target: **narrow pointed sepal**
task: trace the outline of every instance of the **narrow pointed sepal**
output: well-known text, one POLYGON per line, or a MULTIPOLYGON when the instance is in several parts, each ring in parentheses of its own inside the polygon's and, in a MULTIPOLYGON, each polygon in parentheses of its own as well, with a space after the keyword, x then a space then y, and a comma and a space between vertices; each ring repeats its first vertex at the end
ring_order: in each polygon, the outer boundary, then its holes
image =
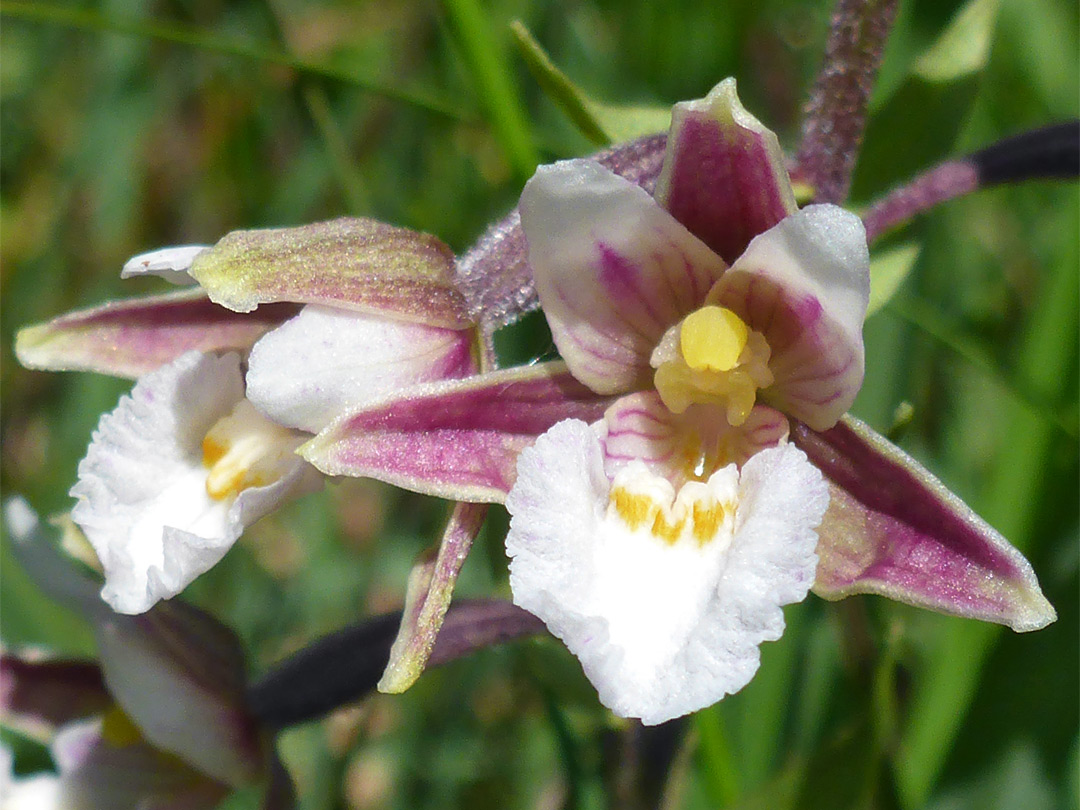
POLYGON ((292 228, 235 231, 222 238, 213 248, 195 257, 190 272, 216 303, 239 312, 247 312, 263 304, 282 300, 321 304, 458 329, 471 323, 464 298, 454 285, 454 254, 438 238, 364 218, 342 218, 331 221, 292 228))
POLYGON ((459 503, 454 506, 441 540, 436 549, 425 551, 410 573, 401 625, 390 652, 389 661, 377 688, 383 693, 401 693, 410 687, 422 674, 430 657, 451 600, 457 576, 482 525, 487 512, 486 504, 459 503))
POLYGON ((715 251, 729 264, 742 254, 751 240, 797 210, 796 202, 777 137, 742 106, 737 94, 735 79, 729 78, 717 85, 704 99, 675 104, 663 170, 657 183, 656 198, 674 217, 715 251))
POLYGON ((247 351, 264 334, 300 311, 296 304, 282 303, 264 307, 251 314, 239 314, 212 303, 201 290, 185 290, 180 292, 113 302, 63 315, 48 322, 24 328, 16 336, 15 353, 22 365, 31 369, 87 371, 134 379, 172 361, 188 351, 247 351))
POLYGON ((612 399, 596 395, 572 377, 562 362, 492 372, 466 379, 418 386, 338 420, 297 451, 326 474, 376 478, 413 491, 458 500, 474 502, 502 502, 515 479, 518 453, 554 424, 570 417, 592 422, 600 419, 612 399))
POLYGON ((834 600, 861 593, 871 593, 940 612, 1004 624, 1019 632, 1040 629, 1056 619, 1055 611, 1041 591, 1030 564, 1017 549, 912 458, 854 418, 847 417, 830 430, 818 433, 796 423, 791 437, 830 481, 831 504, 819 530, 819 562, 814 590, 821 597, 834 600))

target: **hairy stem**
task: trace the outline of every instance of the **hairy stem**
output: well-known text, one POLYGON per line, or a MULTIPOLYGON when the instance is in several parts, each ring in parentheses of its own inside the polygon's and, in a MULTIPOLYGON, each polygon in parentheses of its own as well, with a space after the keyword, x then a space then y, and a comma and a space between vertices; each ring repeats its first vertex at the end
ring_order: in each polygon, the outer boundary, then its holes
POLYGON ((966 157, 943 163, 917 177, 873 204, 863 216, 869 242, 941 203, 991 185, 1039 179, 1074 179, 1080 172, 1080 121, 1073 121, 1037 129, 1004 139, 966 157))
POLYGON ((795 177, 813 187, 815 201, 841 203, 847 198, 851 176, 864 132, 867 108, 886 42, 897 12, 898 0, 839 0, 831 25, 824 62, 808 101, 801 143, 796 162, 795 177))

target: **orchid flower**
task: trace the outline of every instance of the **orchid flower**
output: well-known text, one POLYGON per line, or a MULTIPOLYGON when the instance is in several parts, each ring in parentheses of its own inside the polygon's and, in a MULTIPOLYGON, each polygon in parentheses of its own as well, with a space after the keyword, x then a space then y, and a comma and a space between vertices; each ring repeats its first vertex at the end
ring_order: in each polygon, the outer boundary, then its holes
POLYGON ((417 383, 470 375, 478 369, 478 337, 452 284, 453 255, 435 238, 366 220, 347 219, 299 228, 231 233, 213 247, 185 246, 137 256, 125 265, 123 276, 162 274, 175 283, 197 281, 203 289, 76 313, 22 332, 17 350, 25 365, 50 368, 83 368, 139 377, 133 390, 98 426, 72 492, 79 501, 72 514, 93 545, 106 574, 103 596, 119 612, 138 613, 173 595, 219 561, 245 528, 286 501, 321 486, 323 477, 293 451, 340 412, 417 383))
MULTIPOLYGON (((861 333, 869 296, 869 261, 864 228, 857 217, 831 204, 797 209, 776 137, 740 105, 730 78, 701 100, 677 105, 655 196, 595 163, 577 159, 541 168, 523 191, 520 208, 536 289, 557 346, 572 375, 599 395, 620 395, 597 423, 567 421, 554 426, 522 454, 506 504, 513 517, 507 540, 515 602, 541 617, 579 658, 605 706, 652 725, 708 705, 746 685, 758 667, 760 642, 779 638, 784 626, 781 606, 804 599, 815 580, 826 597, 846 595, 839 582, 956 612, 1004 621, 1020 631, 1039 628, 1055 618, 1024 558, 922 471, 891 499, 910 520, 937 489, 936 512, 951 510, 967 531, 969 559, 927 554, 926 530, 950 531, 923 518, 906 527, 873 519, 880 482, 836 473, 859 453, 875 457, 853 422, 838 426, 861 386, 865 362, 861 333), (833 437, 853 439, 839 464, 819 447, 833 437), (794 432, 808 452, 788 441, 794 432)), ((918 466, 891 447, 877 461, 900 481, 918 466)))
POLYGON ((701 101, 678 105, 656 198, 593 162, 577 159, 542 168, 526 186, 520 205, 537 291, 557 345, 573 376, 599 394, 621 395, 593 427, 572 420, 555 426, 523 453, 506 506, 514 517, 507 540, 515 602, 541 617, 580 659, 601 700, 617 713, 652 725, 706 706, 746 685, 758 667, 758 644, 778 638, 783 629, 782 605, 804 599, 815 579, 817 534, 829 500, 824 476, 788 440, 790 415, 821 430, 830 429, 851 405, 863 378, 862 324, 869 296, 869 263, 865 235, 859 218, 831 204, 797 210, 774 137, 739 105, 732 79, 701 101))
POLYGON ((49 595, 85 616, 93 630, 100 660, 51 659, 29 652, 0 652, 0 696, 5 724, 49 745, 59 773, 17 778, 0 772, 0 802, 5 807, 50 808, 129 807, 194 810, 216 807, 231 790, 245 785, 268 784, 263 808, 287 806, 289 787, 277 778, 280 772, 270 736, 246 707, 244 657, 235 635, 209 616, 180 602, 157 606, 144 616, 118 616, 97 596, 97 586, 49 543, 38 519, 23 500, 11 499, 4 506, 4 520, 22 566, 49 595))
MULTIPOLYGON (((527 185, 518 209, 461 259, 468 287, 480 288, 486 265, 519 300, 517 280, 530 272, 562 360, 418 386, 339 417, 298 452, 327 474, 374 477, 412 490, 468 502, 505 502, 513 517, 507 543, 515 601, 540 617, 578 655, 605 702, 618 713, 656 723, 711 703, 747 684, 758 666, 758 644, 783 632, 782 606, 803 599, 810 589, 829 600, 867 592, 947 613, 1006 624, 1019 632, 1038 629, 1056 618, 1026 559, 913 459, 848 414, 865 370, 861 332, 869 291, 867 243, 859 218, 831 204, 798 209, 776 137, 742 107, 729 79, 702 100, 676 106, 661 168, 651 169, 660 139, 646 139, 598 156, 542 167, 527 185)), ((466 546, 448 533, 420 600, 437 599, 444 612, 466 546)), ((424 653, 409 657, 392 690, 405 688, 423 667, 424 653)))
MULTIPOLYGON (((863 377, 862 325, 868 293, 866 237, 857 218, 831 205, 797 210, 775 136, 741 107, 729 80, 702 101, 678 106, 655 196, 588 161, 573 161, 542 169, 523 194, 520 214, 537 291, 566 365, 544 364, 429 385, 359 410, 329 426, 299 451, 326 473, 374 476, 411 489, 463 500, 506 502, 514 517, 508 542, 516 601, 539 615, 579 655, 607 705, 654 723, 712 702, 747 683, 758 664, 757 644, 782 632, 781 605, 800 600, 811 586, 826 599, 872 592, 947 612, 1035 630, 1055 618, 1026 560, 918 464, 846 413, 863 377)), ((513 221, 477 248, 499 262, 514 261, 513 221)))

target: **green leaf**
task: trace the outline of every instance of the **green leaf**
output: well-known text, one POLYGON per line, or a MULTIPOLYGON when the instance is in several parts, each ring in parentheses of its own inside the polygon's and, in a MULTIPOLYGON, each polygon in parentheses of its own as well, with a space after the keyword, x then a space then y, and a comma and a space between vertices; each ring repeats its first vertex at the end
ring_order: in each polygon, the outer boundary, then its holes
POLYGON ((894 295, 910 273, 918 258, 922 246, 915 242, 907 242, 884 250, 877 251, 870 261, 871 286, 867 317, 879 311, 894 295))
POLYGON ((909 77, 871 114, 853 183, 852 197, 865 198, 902 181, 952 154, 958 136, 965 125, 978 88, 978 77, 986 64, 1000 0, 970 0, 955 16, 934 44, 913 61, 909 77))
POLYGON ((518 48, 530 71, 547 96, 554 102, 587 139, 599 146, 631 140, 640 136, 666 131, 670 125, 671 111, 669 106, 629 105, 612 105, 592 99, 555 65, 540 45, 520 21, 511 23, 511 30, 518 48))
POLYGON ((933 45, 916 60, 913 67, 913 74, 931 82, 952 82, 981 71, 987 64, 992 36, 1001 0, 970 0, 955 16, 933 45))
POLYGON ((705 779, 705 787, 711 802, 718 806, 728 806, 738 798, 740 790, 738 772, 718 704, 696 713, 694 720, 695 727, 699 736, 699 746, 698 753, 702 763, 702 769, 705 779))
MULTIPOLYGON (((998 628, 948 618, 934 655, 915 682, 897 766, 898 785, 906 808, 923 807, 936 784, 980 684, 983 667, 1002 633, 998 628)), ((993 475, 977 507, 981 513, 1019 549, 1029 555, 1044 538, 1037 530, 1041 495, 1047 490, 1050 460, 1060 444, 1052 422, 1014 400, 1005 413, 998 432, 1009 439, 1002 444, 993 475)), ((1070 376, 1060 370, 1076 368, 1076 342, 1080 289, 1076 268, 1078 260, 1075 232, 1075 205, 1059 214, 1061 223, 1072 229, 1042 287, 1019 344, 1018 361, 1025 390, 1054 403, 1069 392, 1070 376)))

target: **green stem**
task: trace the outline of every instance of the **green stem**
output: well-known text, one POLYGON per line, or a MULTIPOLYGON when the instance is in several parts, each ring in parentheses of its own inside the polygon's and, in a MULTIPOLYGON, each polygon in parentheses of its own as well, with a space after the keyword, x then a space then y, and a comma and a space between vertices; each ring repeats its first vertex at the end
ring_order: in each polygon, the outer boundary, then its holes
POLYGON ((512 80, 508 63, 477 0, 442 0, 441 4, 446 14, 496 138, 517 180, 522 183, 532 175, 539 162, 539 157, 532 139, 526 114, 512 80))
POLYGON ((392 86, 380 80, 310 63, 283 53, 269 51, 257 45, 206 34, 201 31, 172 23, 114 19, 94 12, 39 3, 11 1, 0 3, 0 15, 12 18, 59 25, 84 30, 155 39, 237 58, 288 67, 303 75, 313 76, 357 87, 371 93, 457 120, 468 120, 472 118, 444 103, 415 92, 392 86))
POLYGON ((714 706, 697 713, 694 719, 699 738, 699 751, 702 761, 706 789, 713 805, 719 807, 725 807, 736 803, 740 792, 739 778, 718 706, 714 706))

